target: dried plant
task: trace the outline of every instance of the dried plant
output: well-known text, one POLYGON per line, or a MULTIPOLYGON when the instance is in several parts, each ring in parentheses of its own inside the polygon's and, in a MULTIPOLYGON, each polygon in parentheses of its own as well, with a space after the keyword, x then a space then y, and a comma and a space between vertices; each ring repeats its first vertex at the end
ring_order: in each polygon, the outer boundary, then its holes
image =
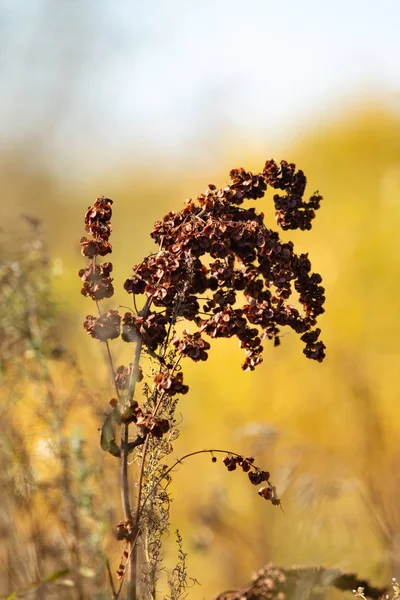
POLYGON ((195 579, 188 577, 187 570, 187 565, 186 561, 187 555, 183 550, 183 541, 178 529, 176 532, 176 539, 178 547, 178 562, 173 570, 168 582, 170 587, 170 592, 165 600, 176 600, 186 598, 188 594, 187 589, 198 583, 195 579))
MULTIPOLYGON (((383 597, 387 589, 372 586, 367 580, 359 579, 355 573, 344 573, 337 569, 329 569, 322 567, 295 567, 287 569, 268 564, 253 575, 251 583, 239 589, 227 591, 219 595, 216 600, 289 600, 298 598, 316 600, 321 597, 321 589, 333 587, 341 591, 353 591, 357 597, 363 600, 371 599, 378 600, 383 597), (357 592, 353 589, 357 587, 357 592)), ((393 585, 394 593, 392 600, 398 600, 398 586, 393 585)))
MULTIPOLYGON (((90 237, 81 238, 81 252, 88 260, 88 265, 78 273, 83 283, 82 294, 95 302, 98 314, 85 317, 84 328, 90 336, 106 345, 116 396, 110 400, 111 409, 101 429, 101 447, 120 460, 121 494, 124 518, 117 526, 117 537, 124 543, 123 556, 118 572, 119 590, 113 583, 114 597, 120 597, 123 584, 127 578, 127 600, 155 597, 157 574, 161 560, 161 538, 168 528, 169 516, 168 486, 174 466, 196 454, 211 453, 214 461, 219 450, 203 450, 190 453, 168 468, 164 464, 165 457, 172 452, 172 443, 177 435, 175 413, 179 395, 188 393, 181 368, 181 360, 186 357, 196 362, 207 360, 211 339, 236 337, 245 355, 243 370, 251 371, 262 362, 263 340, 268 339, 279 345, 281 327, 287 326, 300 335, 305 346, 303 352, 309 358, 320 361, 325 358, 325 345, 319 340, 320 330, 316 325, 325 300, 321 276, 313 272, 307 254, 296 255, 293 243, 282 241, 277 232, 266 227, 263 214, 241 206, 245 201, 263 198, 268 186, 280 192, 274 195, 277 223, 283 229, 309 229, 322 199, 317 192, 307 201, 303 198, 306 186, 305 174, 284 160, 278 165, 271 159, 259 175, 237 169, 231 171, 229 184, 219 190, 213 184, 194 201, 189 199, 179 213, 171 212, 154 225, 151 236, 159 248, 133 268, 132 275, 125 281, 124 288, 133 298, 131 309, 121 314, 116 310, 101 311, 100 301, 111 298, 114 293, 111 262, 99 262, 99 258, 111 254, 112 200, 101 197, 86 211, 85 228, 90 237), (119 338, 134 345, 132 363, 115 368, 109 341, 119 338), (136 498, 132 497, 128 475, 128 457, 131 453, 138 466, 136 498), (151 376, 145 378, 140 364, 143 354, 151 358, 151 376), (144 401, 138 404, 136 384, 141 383, 144 401), (294 289, 297 294, 298 308, 289 303, 294 289), (195 330, 179 329, 180 322, 189 322, 195 330), (130 437, 130 425, 135 425, 135 438, 130 437)), ((229 472, 241 467, 253 485, 261 486, 258 492, 261 497, 279 506, 280 500, 267 472, 255 466, 253 458, 225 451, 224 463, 229 472)))
MULTIPOLYGON (((367 581, 356 581, 357 587, 356 589, 353 589, 354 596, 360 600, 365 600, 370 597, 372 598, 376 597, 371 592, 371 588, 367 581)), ((400 597, 400 587, 397 579, 393 576, 391 583, 391 593, 389 593, 389 588, 384 589, 380 591, 380 597, 385 600, 398 600, 400 597)))

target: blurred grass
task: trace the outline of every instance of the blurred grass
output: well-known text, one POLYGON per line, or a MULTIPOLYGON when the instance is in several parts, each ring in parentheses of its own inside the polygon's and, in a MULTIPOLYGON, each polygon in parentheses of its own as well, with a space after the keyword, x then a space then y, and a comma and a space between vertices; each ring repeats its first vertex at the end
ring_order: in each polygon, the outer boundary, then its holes
MULTIPOLYGON (((365 106, 310 129, 273 157, 296 163, 307 174, 309 194, 318 188, 325 198, 312 232, 283 234, 294 241, 298 251, 308 251, 315 271, 322 273, 327 295, 326 315, 320 320, 328 350, 326 361, 320 366, 304 359, 297 336, 284 332, 280 348, 266 347, 263 365, 253 373, 242 373, 240 350, 228 343, 214 342, 208 364, 183 366, 191 392, 181 400, 181 434, 175 445, 175 455, 211 446, 257 454, 257 461, 271 471, 282 497, 284 513, 261 502, 238 473, 229 474, 203 457, 181 467, 174 477, 171 532, 179 526, 189 558, 189 574, 202 582, 189 596, 200 599, 245 582, 251 572, 270 560, 285 566, 296 564, 322 564, 354 570, 381 583, 399 572, 400 525, 398 455, 400 353, 398 349, 400 322, 398 315, 399 264, 398 237, 400 222, 400 118, 384 106, 365 106)), ((86 386, 94 394, 104 394, 104 411, 107 407, 107 369, 100 346, 86 339, 80 322, 94 307, 79 294, 78 270, 83 265, 78 248, 85 210, 95 197, 103 194, 114 199, 113 261, 117 292, 112 305, 129 303, 121 286, 132 265, 154 249, 149 235, 153 222, 169 210, 178 209, 186 197, 200 194, 209 183, 224 184, 230 168, 241 166, 259 171, 272 152, 267 148, 234 147, 226 135, 227 154, 210 170, 168 168, 168 159, 162 164, 131 164, 89 180, 75 180, 73 173, 61 173, 30 160, 31 149, 0 153, 0 170, 4 202, 3 235, 15 231, 18 215, 24 211, 43 220, 53 269, 52 286, 57 309, 56 329, 64 344, 78 356, 86 386)), ((28 383, 24 395, 25 425, 22 434, 28 437, 35 431, 35 444, 27 446, 36 470, 45 468, 45 459, 33 451, 41 436, 28 383)), ((71 412, 70 426, 83 423, 89 449, 97 447, 98 413, 88 409, 83 420, 84 398, 77 413, 71 412)), ((105 457, 103 478, 93 482, 100 505, 107 480, 116 466, 115 458, 105 457)), ((274 224, 271 198, 269 194, 259 207, 274 224)), ((174 566, 174 540, 167 540, 169 565, 174 566)), ((68 375, 64 375, 59 386, 69 388, 68 375)), ((114 514, 120 515, 116 488, 114 514)), ((116 543, 108 542, 117 556, 116 543)))

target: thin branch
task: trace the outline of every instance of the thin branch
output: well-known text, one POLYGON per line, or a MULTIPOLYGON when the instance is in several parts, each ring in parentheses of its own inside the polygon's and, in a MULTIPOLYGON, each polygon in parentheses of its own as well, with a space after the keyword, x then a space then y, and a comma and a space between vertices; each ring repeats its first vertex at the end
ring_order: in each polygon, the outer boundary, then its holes
MULTIPOLYGON (((128 405, 131 405, 134 397, 136 384, 138 379, 139 371, 139 363, 141 355, 143 343, 142 339, 138 333, 135 347, 133 363, 132 364, 132 369, 130 377, 127 397, 128 405)), ((152 299, 148 298, 145 305, 143 309, 143 317, 146 318, 151 305, 152 299)))
MULTIPOLYGON (((196 455, 207 453, 212 455, 215 453, 221 453, 233 456, 241 457, 242 455, 228 450, 218 449, 204 449, 189 453, 176 460, 171 467, 168 468, 155 482, 144 499, 144 500, 138 514, 138 521, 141 517, 145 506, 150 497, 156 488, 161 482, 162 480, 166 478, 171 471, 180 464, 186 459, 196 455)), ((249 465, 258 472, 260 470, 253 465, 249 465)))
MULTIPOLYGON (((120 394, 115 380, 115 371, 108 338, 105 341, 107 354, 108 358, 108 362, 112 379, 114 389, 115 389, 118 399, 120 398, 120 394)), ((99 317, 101 317, 102 313, 100 307, 99 301, 97 300, 95 301, 98 311, 99 317)))
MULTIPOLYGON (((139 534, 139 531, 137 531, 134 538, 133 539, 130 543, 130 548, 129 553, 127 559, 127 564, 129 563, 130 559, 136 545, 139 534)), ((117 592, 117 598, 119 598, 123 585, 126 572, 126 568, 123 574, 122 574, 119 586, 117 592)))
POLYGON ((116 600, 118 597, 118 595, 116 591, 112 574, 109 562, 107 556, 105 559, 106 567, 110 584, 110 585, 112 592, 112 596, 113 600, 116 600))

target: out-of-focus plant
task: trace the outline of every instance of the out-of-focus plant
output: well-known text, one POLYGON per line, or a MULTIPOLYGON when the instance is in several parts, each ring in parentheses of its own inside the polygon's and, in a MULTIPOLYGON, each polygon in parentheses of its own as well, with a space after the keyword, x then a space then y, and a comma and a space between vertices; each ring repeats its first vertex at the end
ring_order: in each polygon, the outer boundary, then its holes
POLYGON ((0 519, 0 550, 4 557, 0 576, 2 592, 8 591, 5 597, 16 597, 34 591, 37 598, 88 598, 104 598, 104 562, 103 537, 109 521, 108 502, 96 503, 93 479, 102 469, 102 453, 87 452, 81 430, 68 424, 73 412, 84 398, 85 406, 93 404, 74 359, 62 344, 63 338, 58 332, 57 307, 51 294, 51 266, 40 221, 30 216, 23 216, 29 230, 18 239, 4 235, 0 247, 0 273, 1 297, 0 339, 1 381, 0 485, 2 492, 0 519))
MULTIPOLYGON (((274 195, 277 223, 284 229, 309 229, 322 197, 316 192, 307 202, 303 198, 306 186, 305 174, 284 160, 278 165, 271 159, 259 175, 240 169, 231 170, 230 183, 219 190, 212 184, 195 202, 188 199, 180 212, 167 214, 162 221, 155 223, 151 236, 159 248, 133 268, 133 274, 125 281, 124 288, 133 298, 132 307, 122 315, 116 310, 101 311, 100 302, 113 296, 112 262, 98 262, 110 253, 112 200, 102 197, 89 207, 85 217, 85 228, 90 237, 81 238, 81 252, 90 262, 78 273, 83 282, 82 294, 96 302, 97 316, 88 315, 83 325, 88 334, 106 345, 116 397, 110 400, 111 409, 101 429, 101 448, 120 460, 121 496, 124 518, 117 526, 117 538, 124 542, 123 558, 118 573, 120 581, 118 590, 111 579, 113 596, 120 597, 125 577, 127 581, 126 599, 155 598, 157 575, 162 561, 161 539, 168 529, 170 498, 167 490, 174 466, 197 454, 210 453, 215 463, 219 452, 226 454, 223 461, 228 471, 243 469, 252 484, 260 486, 258 495, 280 506, 275 486, 270 483, 270 474, 254 465, 254 458, 215 449, 190 452, 168 468, 164 462, 177 435, 175 414, 179 395, 188 393, 188 386, 184 383, 181 362, 186 356, 196 362, 207 360, 210 343, 203 337, 206 333, 211 339, 236 337, 245 354, 243 369, 251 371, 262 362, 262 339, 269 339, 279 346, 280 327, 287 326, 300 335, 305 345, 304 352, 307 357, 320 361, 325 357, 325 346, 319 339, 320 329, 316 327, 325 299, 321 276, 313 272, 307 254, 295 254, 293 242, 283 242, 277 232, 266 227, 263 214, 242 207, 243 201, 263 198, 268 186, 281 192, 274 195), (124 342, 134 344, 132 363, 115 367, 109 342, 120 336, 124 342), (128 460, 131 453, 137 466, 135 499, 132 495, 128 473, 128 460), (150 358, 150 373, 146 375, 140 363, 144 354, 150 358), (193 333, 180 327, 180 323, 189 321, 196 328, 193 333), (298 308, 289 303, 294 289, 297 293, 298 308), (142 383, 141 405, 136 384, 142 383), (134 439, 129 436, 132 423, 136 427, 134 439)), ((186 580, 181 578, 170 598, 181 598, 185 594, 186 580)))
MULTIPOLYGON (((373 587, 368 581, 360 579, 353 573, 344 573, 337 569, 329 569, 322 567, 295 567, 287 569, 268 564, 253 575, 251 583, 239 589, 228 591, 219 595, 216 600, 289 600, 297 598, 316 600, 321 597, 321 591, 330 587, 343 591, 353 591, 357 597, 363 600, 370 598, 376 600, 385 596, 386 588, 373 587)), ((392 600, 397 600, 398 585, 392 600)))
MULTIPOLYGON (((391 583, 391 588, 390 593, 385 593, 384 598, 388 600, 397 600, 400 596, 400 587, 397 579, 393 576, 391 583)), ((361 600, 366 600, 366 597, 370 596, 368 587, 370 586, 365 587, 365 582, 360 582, 360 586, 353 590, 354 596, 361 600)), ((387 588, 385 591, 386 592, 390 591, 387 588)), ((380 595, 383 597, 383 594, 380 595)))

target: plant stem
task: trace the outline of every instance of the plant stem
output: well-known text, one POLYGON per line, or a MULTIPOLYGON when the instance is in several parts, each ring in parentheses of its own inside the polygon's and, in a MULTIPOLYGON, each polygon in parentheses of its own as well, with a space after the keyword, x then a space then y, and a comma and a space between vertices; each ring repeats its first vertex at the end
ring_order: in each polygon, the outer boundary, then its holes
MULTIPOLYGON (((145 464, 146 456, 150 438, 150 434, 147 434, 144 443, 142 452, 142 456, 138 480, 138 492, 136 508, 134 520, 134 528, 135 538, 132 549, 130 555, 130 561, 135 564, 135 568, 137 569, 137 542, 139 535, 139 520, 141 512, 140 508, 143 483, 144 468, 145 464)), ((160 405, 165 394, 165 390, 161 394, 153 413, 155 415, 160 405)), ((136 584, 137 576, 135 580, 135 586, 136 584)), ((136 598, 136 589, 135 594, 134 598, 136 598)), ((121 457, 122 460, 122 454, 121 457)))
MULTIPOLYGON (((130 563, 130 569, 134 569, 135 575, 134 580, 132 577, 132 585, 134 588, 132 599, 136 600, 137 594, 137 560, 138 556, 137 549, 137 543, 139 536, 139 518, 142 486, 143 476, 147 450, 149 442, 150 436, 147 435, 143 446, 141 463, 140 468, 138 482, 138 494, 135 515, 133 522, 134 524, 134 534, 135 536, 129 559, 130 563)), ((129 577, 128 579, 128 586, 129 584, 129 577)))
MULTIPOLYGON (((128 452, 129 430, 129 424, 122 422, 121 431, 121 499, 125 520, 132 520, 132 515, 130 500, 128 470, 128 452)), ((127 600, 136 600, 137 570, 137 555, 136 550, 132 546, 136 542, 131 542, 131 548, 129 555, 127 586, 127 600)), ((139 363, 142 347, 142 342, 139 337, 136 343, 131 378, 128 393, 128 403, 131 404, 134 396, 136 383, 138 378, 139 370, 139 363)))
MULTIPOLYGON (((141 500, 143 485, 143 479, 146 456, 151 435, 147 434, 143 445, 142 456, 138 480, 138 490, 137 501, 134 520, 133 519, 134 526, 135 538, 134 545, 130 554, 130 561, 135 562, 135 568, 137 568, 137 542, 139 535, 139 520, 142 512, 141 509, 141 500)), ((159 398, 153 411, 153 416, 156 416, 166 392, 164 389, 161 393, 159 398)), ((171 373, 173 374, 180 361, 181 357, 178 358, 172 368, 171 373)), ((136 590, 135 592, 134 599, 136 599, 136 590)), ((145 502, 149 498, 147 496, 145 502)), ((121 454, 121 461, 122 459, 122 452, 121 454)))
MULTIPOLYGON (((121 501, 124 513, 124 517, 126 521, 131 520, 131 511, 129 490, 128 467, 128 447, 129 425, 123 422, 121 433, 121 501)), ((127 600, 136 600, 136 581, 137 577, 136 568, 136 560, 135 553, 131 551, 129 554, 128 575, 127 582, 127 600)))
MULTIPOLYGON (((121 431, 121 498, 125 520, 132 520, 132 511, 130 501, 128 470, 128 456, 129 424, 122 422, 121 431)), ((136 600, 137 594, 137 550, 138 528, 135 519, 134 524, 134 531, 135 537, 130 543, 130 550, 128 560, 127 600, 136 600)), ((127 396, 127 402, 128 406, 132 406, 135 393, 136 384, 139 376, 139 364, 143 343, 142 339, 138 334, 136 342, 133 361, 127 396)), ((148 298, 141 312, 145 318, 151 306, 152 298, 148 298)), ((144 450, 142 463, 145 455, 145 450, 144 450)))
POLYGON ((118 597, 114 582, 112 573, 111 571, 110 564, 107 557, 105 559, 105 563, 108 575, 110 585, 112 592, 112 598, 113 600, 117 600, 118 597))
MULTIPOLYGON (((116 385, 115 380, 115 371, 112 357, 109 343, 108 339, 104 342, 106 343, 106 347, 108 360, 113 386, 117 394, 117 395, 119 399, 119 391, 116 385)), ((102 314, 99 302, 100 301, 96 300, 96 305, 98 310, 99 318, 102 314)))

